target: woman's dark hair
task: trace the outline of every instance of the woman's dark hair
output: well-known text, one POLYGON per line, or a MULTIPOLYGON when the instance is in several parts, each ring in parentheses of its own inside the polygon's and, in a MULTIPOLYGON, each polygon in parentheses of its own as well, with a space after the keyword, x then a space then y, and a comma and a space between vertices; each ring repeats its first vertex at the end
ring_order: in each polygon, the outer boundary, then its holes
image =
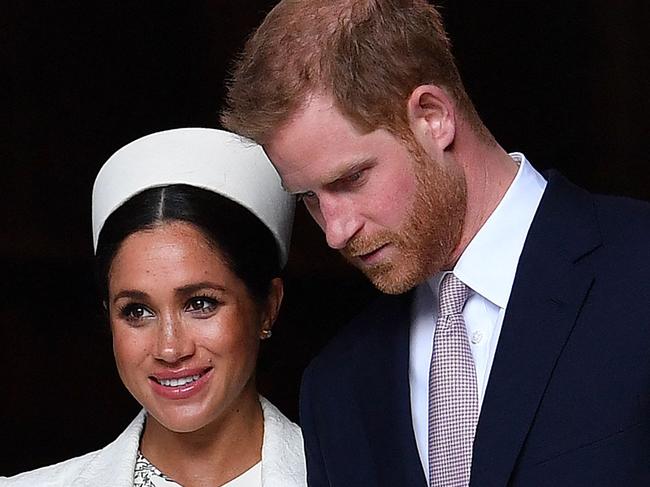
POLYGON ((200 230, 209 243, 215 246, 223 255, 229 268, 244 282, 254 300, 262 304, 268 296, 271 280, 280 275, 279 250, 271 231, 247 209, 227 198, 211 191, 183 184, 177 184, 147 189, 132 197, 108 217, 99 235, 95 260, 98 284, 104 300, 108 295, 108 276, 112 262, 123 241, 130 235, 138 231, 152 228, 164 222, 180 221, 190 223, 200 230))

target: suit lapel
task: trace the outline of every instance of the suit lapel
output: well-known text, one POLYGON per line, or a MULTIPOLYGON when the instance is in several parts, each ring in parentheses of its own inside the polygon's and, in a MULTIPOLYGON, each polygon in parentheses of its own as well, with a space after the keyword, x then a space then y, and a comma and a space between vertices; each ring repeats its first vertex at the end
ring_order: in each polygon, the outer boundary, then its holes
POLYGON ((372 337, 367 343, 363 351, 372 357, 373 369, 361 375, 357 385, 360 399, 359 406, 374 464, 378 485, 389 487, 404 485, 411 487, 426 487, 426 482, 417 450, 411 418, 408 367, 409 355, 410 307, 412 300, 412 293, 402 296, 385 298, 386 305, 379 309, 374 318, 372 337))
POLYGON ((591 197, 587 193, 572 186, 556 174, 552 174, 525 243, 516 274, 487 388, 475 439, 471 484, 483 487, 507 485, 555 365, 570 335, 581 307, 593 283, 593 273, 585 266, 580 265, 580 258, 594 250, 600 243, 591 197))

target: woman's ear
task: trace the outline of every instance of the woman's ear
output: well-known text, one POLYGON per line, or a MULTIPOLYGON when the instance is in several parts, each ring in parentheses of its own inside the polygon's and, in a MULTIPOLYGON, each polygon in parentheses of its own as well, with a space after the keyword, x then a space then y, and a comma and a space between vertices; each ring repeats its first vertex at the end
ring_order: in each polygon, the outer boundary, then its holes
POLYGON ((414 89, 407 101, 407 114, 410 127, 417 141, 425 148, 430 149, 434 147, 441 152, 445 151, 454 141, 456 127, 455 120, 455 103, 445 90, 435 85, 421 85, 414 89))
POLYGON ((262 316, 262 338, 269 338, 271 330, 278 316, 283 297, 283 280, 278 277, 271 281, 269 293, 262 316))

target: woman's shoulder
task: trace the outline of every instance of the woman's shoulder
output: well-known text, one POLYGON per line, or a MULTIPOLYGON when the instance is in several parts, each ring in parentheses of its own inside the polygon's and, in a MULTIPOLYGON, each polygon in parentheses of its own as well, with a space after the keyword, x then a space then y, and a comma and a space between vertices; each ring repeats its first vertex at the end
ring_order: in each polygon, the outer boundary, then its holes
POLYGON ((299 426, 291 421, 271 403, 263 397, 259 396, 264 415, 264 437, 262 451, 262 474, 264 487, 299 487, 306 486, 306 475, 305 458, 302 434, 299 426))
POLYGON ((121 434, 118 438, 104 448, 55 464, 43 467, 7 478, 0 478, 0 487, 80 487, 102 485, 122 486, 132 484, 134 466, 137 455, 139 440, 144 422, 145 412, 141 412, 121 434))
POLYGON ((59 463, 43 467, 30 471, 21 473, 8 478, 0 478, 0 486, 23 487, 31 486, 48 487, 72 485, 72 483, 95 457, 102 450, 98 450, 59 463))

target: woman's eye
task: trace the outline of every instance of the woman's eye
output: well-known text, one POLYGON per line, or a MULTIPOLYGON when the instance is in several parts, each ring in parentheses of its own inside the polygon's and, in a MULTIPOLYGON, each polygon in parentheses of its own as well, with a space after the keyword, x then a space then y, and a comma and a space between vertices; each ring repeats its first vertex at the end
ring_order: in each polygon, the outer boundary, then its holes
POLYGON ((139 320, 155 316, 149 309, 142 305, 136 304, 131 304, 123 308, 121 312, 122 316, 129 320, 139 320))
POLYGON ((213 311, 217 306, 217 301, 211 298, 203 297, 198 297, 190 300, 187 305, 187 311, 194 312, 208 313, 213 311))

